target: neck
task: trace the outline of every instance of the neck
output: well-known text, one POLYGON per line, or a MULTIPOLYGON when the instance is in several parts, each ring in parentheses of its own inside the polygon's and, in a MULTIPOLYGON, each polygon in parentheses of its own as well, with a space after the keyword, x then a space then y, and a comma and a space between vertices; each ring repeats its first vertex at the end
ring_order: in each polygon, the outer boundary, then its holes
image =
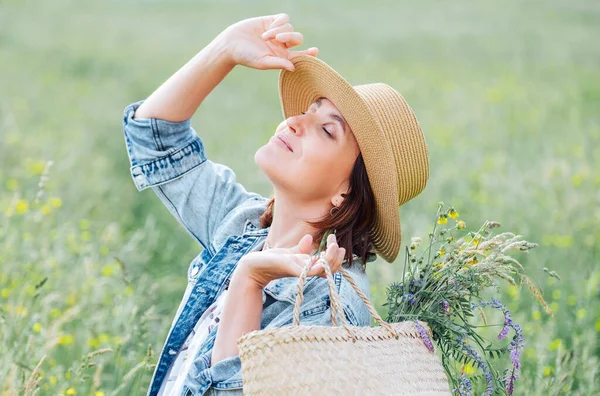
POLYGON ((270 248, 289 248, 297 245, 300 240, 304 235, 309 234, 313 236, 313 248, 312 253, 316 252, 320 244, 320 240, 315 239, 318 230, 310 226, 306 221, 315 221, 323 217, 328 211, 327 205, 322 203, 313 202, 313 203, 300 202, 289 199, 285 194, 275 192, 276 198, 274 204, 274 214, 270 229, 266 239, 270 248))

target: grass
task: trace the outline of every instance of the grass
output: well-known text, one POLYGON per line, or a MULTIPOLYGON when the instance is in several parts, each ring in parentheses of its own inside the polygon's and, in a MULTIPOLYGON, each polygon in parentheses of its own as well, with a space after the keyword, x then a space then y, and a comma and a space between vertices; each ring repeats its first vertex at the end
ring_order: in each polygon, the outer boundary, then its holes
MULTIPOLYGON (((516 232, 541 246, 520 261, 542 289, 555 316, 545 315, 523 290, 506 286, 503 300, 525 331, 526 346, 521 377, 515 394, 591 394, 599 386, 600 274, 598 269, 600 165, 600 49, 592 39, 600 34, 600 6, 593 1, 437 2, 348 1, 318 2, 252 2, 130 1, 122 3, 58 0, 44 2, 1 0, 0 11, 0 265, 0 391, 10 395, 39 387, 41 394, 144 394, 154 363, 184 289, 188 264, 200 249, 150 191, 138 192, 132 182, 120 124, 124 106, 147 95, 229 24, 246 17, 287 11, 296 30, 303 32, 306 46, 319 46, 321 57, 353 84, 383 81, 400 91, 415 110, 427 138, 432 175, 424 192, 401 208, 404 247, 413 235, 427 236, 438 200, 451 203, 472 227, 488 219, 502 222, 502 230, 516 232), (562 280, 545 276, 542 267, 557 271, 562 280), (37 204, 38 184, 46 169, 46 179, 37 204)), ((205 102, 192 120, 205 144, 209 158, 232 167, 246 188, 269 196, 272 187, 253 162, 254 151, 268 139, 281 119, 276 86, 278 72, 236 68, 205 102)), ((383 310, 386 286, 401 276, 402 257, 391 265, 379 260, 369 267, 374 303, 383 310)))

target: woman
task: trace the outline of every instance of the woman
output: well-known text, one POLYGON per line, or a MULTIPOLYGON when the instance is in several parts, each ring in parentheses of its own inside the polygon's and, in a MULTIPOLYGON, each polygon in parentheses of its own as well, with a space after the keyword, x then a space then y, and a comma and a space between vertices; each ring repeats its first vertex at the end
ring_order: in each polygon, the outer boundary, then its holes
POLYGON ((429 177, 426 143, 415 116, 400 94, 385 84, 370 84, 353 87, 316 56, 317 48, 291 52, 290 48, 302 44, 302 34, 294 31, 286 13, 243 20, 228 27, 146 99, 125 107, 123 126, 134 181, 139 191, 151 187, 175 217, 205 249, 190 263, 187 286, 159 359, 147 394, 192 395, 242 395, 242 376, 236 341, 242 334, 254 330, 291 325, 297 278, 305 265, 310 265, 300 320, 302 325, 332 325, 327 286, 322 261, 315 261, 314 255, 326 230, 335 231, 327 239, 325 260, 330 265, 348 322, 356 326, 370 326, 370 316, 364 304, 337 270, 343 265, 368 297, 370 288, 364 266, 378 255, 391 263, 400 249, 401 235, 398 207, 420 193, 429 177), (273 184, 274 196, 271 200, 243 188, 230 168, 207 159, 202 141, 189 121, 203 100, 237 64, 258 69, 280 69, 279 92, 285 117, 269 141, 256 152, 254 160, 273 184))

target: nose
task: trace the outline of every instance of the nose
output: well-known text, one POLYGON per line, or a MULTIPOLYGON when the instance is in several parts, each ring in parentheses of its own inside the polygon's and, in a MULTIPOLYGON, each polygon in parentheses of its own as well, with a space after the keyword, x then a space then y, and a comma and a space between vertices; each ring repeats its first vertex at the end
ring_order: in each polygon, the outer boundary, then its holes
POLYGON ((305 121, 306 116, 299 115, 297 116, 293 116, 289 117, 286 121, 286 123, 289 128, 291 132, 298 136, 302 135, 303 134, 306 127, 305 122, 306 124, 306 119, 305 121))

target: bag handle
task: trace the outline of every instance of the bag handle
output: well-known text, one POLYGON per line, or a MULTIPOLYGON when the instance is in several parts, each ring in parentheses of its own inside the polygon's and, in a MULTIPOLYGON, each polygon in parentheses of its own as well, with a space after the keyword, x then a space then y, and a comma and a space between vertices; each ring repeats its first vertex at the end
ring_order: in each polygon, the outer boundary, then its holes
MULTIPOLYGON (((340 296, 337 292, 330 265, 325 258, 325 252, 321 252, 316 264, 321 261, 325 270, 327 278, 331 307, 331 317, 333 325, 338 325, 336 316, 336 312, 340 317, 343 326, 352 337, 354 335, 347 322, 343 311, 343 307, 340 296)), ((400 337, 393 329, 390 324, 383 320, 374 307, 369 299, 360 289, 353 279, 345 269, 341 268, 339 270, 365 304, 370 314, 380 326, 386 329, 394 338, 400 337)), ((311 266, 311 260, 309 260, 298 279, 297 288, 298 293, 294 308, 293 326, 299 326, 300 322, 300 306, 304 299, 303 292, 303 287, 309 270, 311 266)))

